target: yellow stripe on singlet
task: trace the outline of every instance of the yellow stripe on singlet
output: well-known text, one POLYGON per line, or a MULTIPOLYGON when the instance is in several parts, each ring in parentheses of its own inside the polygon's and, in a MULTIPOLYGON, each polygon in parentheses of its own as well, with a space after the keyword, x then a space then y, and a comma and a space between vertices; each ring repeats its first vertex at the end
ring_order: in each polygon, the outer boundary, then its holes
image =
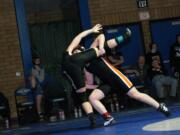
POLYGON ((131 88, 133 85, 129 79, 116 68, 108 62, 106 62, 108 61, 103 58, 101 58, 105 63, 117 76, 125 83, 128 88, 131 88))

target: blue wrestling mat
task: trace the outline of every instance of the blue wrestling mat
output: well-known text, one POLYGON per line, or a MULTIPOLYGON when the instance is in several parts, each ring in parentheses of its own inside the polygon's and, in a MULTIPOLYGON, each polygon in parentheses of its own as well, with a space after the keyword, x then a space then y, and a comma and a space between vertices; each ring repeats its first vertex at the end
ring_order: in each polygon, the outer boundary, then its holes
POLYGON ((76 120, 68 121, 53 123, 42 123, 16 129, 6 130, 0 132, 1 135, 180 135, 180 105, 175 105, 170 107, 171 113, 172 111, 172 116, 168 118, 166 118, 160 113, 151 108, 142 109, 134 111, 130 111, 121 113, 116 113, 112 115, 116 118, 117 122, 116 124, 108 127, 103 127, 100 125, 104 122, 102 120, 98 115, 97 121, 100 127, 93 129, 88 128, 88 123, 89 125, 87 118, 84 118, 76 120))

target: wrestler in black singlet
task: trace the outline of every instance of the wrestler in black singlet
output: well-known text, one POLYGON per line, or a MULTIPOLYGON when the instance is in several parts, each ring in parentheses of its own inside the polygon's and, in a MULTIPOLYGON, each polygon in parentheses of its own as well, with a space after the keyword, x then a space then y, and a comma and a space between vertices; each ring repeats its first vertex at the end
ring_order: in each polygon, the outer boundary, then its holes
MULTIPOLYGON (((132 82, 120 71, 108 62, 105 58, 101 57, 96 59, 95 59, 91 61, 88 65, 87 67, 86 65, 87 70, 92 73, 99 77, 99 79, 103 81, 103 83, 110 85, 114 90, 117 90, 122 89, 126 94, 133 86, 132 82)), ((105 49, 109 51, 107 47, 107 44, 105 49)))
POLYGON ((77 90, 83 87, 85 87, 85 83, 84 68, 86 64, 92 60, 97 58, 97 55, 95 49, 91 48, 92 49, 89 49, 85 51, 71 55, 68 54, 68 52, 65 52, 64 56, 63 65, 63 70, 65 70, 69 76, 70 76, 73 81, 75 85, 77 90))

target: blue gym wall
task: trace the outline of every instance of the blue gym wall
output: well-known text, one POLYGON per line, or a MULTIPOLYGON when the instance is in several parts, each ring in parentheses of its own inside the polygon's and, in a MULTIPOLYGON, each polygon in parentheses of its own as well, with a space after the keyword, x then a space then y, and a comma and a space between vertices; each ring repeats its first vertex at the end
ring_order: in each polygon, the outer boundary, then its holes
POLYGON ((175 43, 176 39, 176 35, 179 34, 180 34, 180 19, 171 19, 173 20, 169 20, 153 21, 150 24, 150 25, 152 37, 153 42, 155 42, 157 44, 159 52, 160 51, 161 52, 164 63, 169 74, 171 74, 170 70, 169 57, 169 50, 172 44, 175 43))
POLYGON ((124 59, 124 63, 123 66, 127 66, 136 64, 138 59, 139 55, 143 55, 144 53, 144 46, 142 37, 141 28, 139 23, 135 23, 135 24, 120 25, 110 26, 105 26, 105 35, 107 40, 115 37, 119 35, 122 35, 125 30, 127 27, 131 29, 132 33, 132 35, 129 41, 122 44, 123 47, 119 48, 119 50, 123 55, 124 59))
MULTIPOLYGON (((137 62, 138 56, 144 53, 144 49, 143 44, 141 31, 140 24, 131 24, 127 25, 123 25, 107 26, 104 27, 105 31, 106 40, 107 39, 109 39, 119 35, 123 33, 126 27, 129 27, 132 31, 132 36, 131 40, 127 43, 127 45, 120 50, 123 54, 125 61, 124 66, 131 65, 135 64, 137 62), (110 29, 117 29, 117 32, 111 33, 106 32, 110 29)), ((80 16, 82 28, 84 30, 88 29, 92 27, 91 22, 91 21, 88 4, 88 0, 79 0, 80 16)), ((92 38, 90 36, 86 41, 85 43, 86 47, 89 47, 91 42, 92 42, 92 38)))

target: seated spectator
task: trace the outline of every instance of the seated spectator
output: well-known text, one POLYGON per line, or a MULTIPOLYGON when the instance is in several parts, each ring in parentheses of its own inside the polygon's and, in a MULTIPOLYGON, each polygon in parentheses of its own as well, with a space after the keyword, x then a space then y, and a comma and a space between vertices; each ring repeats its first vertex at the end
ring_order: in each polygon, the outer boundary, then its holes
MULTIPOLYGON (((147 88, 148 86, 148 80, 147 82, 148 78, 147 75, 148 67, 146 63, 145 62, 145 58, 142 54, 141 56, 139 56, 137 64, 131 67, 124 72, 127 74, 134 74, 134 79, 131 81, 133 81, 135 85, 142 85, 147 88)), ((130 78, 131 80, 131 77, 130 78)))
POLYGON ((108 59, 112 65, 119 69, 121 69, 121 66, 124 62, 124 58, 121 52, 119 51, 116 50, 118 49, 113 49, 111 53, 111 54, 108 55, 108 59))
POLYGON ((179 80, 180 72, 180 35, 177 35, 176 38, 176 43, 173 44, 170 49, 170 62, 172 70, 172 71, 179 80))
POLYGON ((39 57, 34 57, 33 60, 33 66, 31 71, 31 75, 30 79, 31 83, 31 88, 34 93, 35 93, 36 97, 36 106, 37 112, 39 116, 40 120, 43 120, 42 107, 43 91, 45 88, 47 84, 46 81, 46 75, 44 67, 42 66, 41 61, 39 57))
POLYGON ((10 109, 8 100, 1 91, 0 94, 0 115, 3 119, 5 122, 9 122, 7 123, 6 124, 6 128, 10 127, 9 126, 10 118, 10 109))
POLYGON ((157 49, 157 45, 153 43, 150 45, 151 53, 150 51, 147 55, 147 60, 149 64, 149 76, 151 77, 152 81, 152 83, 155 87, 157 94, 158 97, 161 101, 165 99, 165 92, 164 85, 169 85, 170 87, 170 96, 173 102, 174 100, 175 102, 177 87, 177 80, 174 78, 170 76, 166 75, 166 73, 162 60, 160 52, 157 49))

